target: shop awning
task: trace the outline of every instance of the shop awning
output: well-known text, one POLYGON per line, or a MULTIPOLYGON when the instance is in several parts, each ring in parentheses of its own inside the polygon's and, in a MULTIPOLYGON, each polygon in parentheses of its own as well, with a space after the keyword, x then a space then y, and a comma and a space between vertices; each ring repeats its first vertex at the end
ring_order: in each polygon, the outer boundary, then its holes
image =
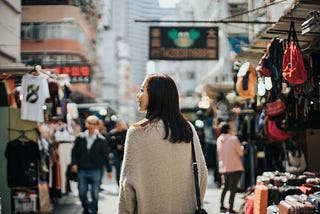
POLYGON ((295 22, 295 28, 298 36, 299 44, 302 50, 307 49, 314 45, 315 41, 320 38, 320 26, 318 25, 308 32, 302 35, 301 24, 307 20, 311 17, 310 12, 320 10, 320 4, 319 0, 299 0, 293 7, 293 8, 280 18, 279 21, 260 34, 260 35, 256 40, 252 42, 250 48, 243 50, 236 56, 236 60, 244 61, 248 61, 255 66, 257 65, 261 57, 264 53, 267 46, 270 41, 274 36, 278 36, 283 39, 287 39, 291 20, 295 22))

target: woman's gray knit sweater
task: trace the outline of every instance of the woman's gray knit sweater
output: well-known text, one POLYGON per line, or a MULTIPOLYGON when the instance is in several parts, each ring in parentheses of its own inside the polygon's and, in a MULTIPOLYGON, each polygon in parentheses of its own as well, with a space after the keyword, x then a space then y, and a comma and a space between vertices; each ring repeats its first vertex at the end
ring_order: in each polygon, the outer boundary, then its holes
MULTIPOLYGON (((194 183, 194 178, 192 164, 191 147, 191 143, 172 143, 167 140, 162 140, 165 135, 163 122, 161 121, 146 126, 142 128, 130 127, 127 133, 124 152, 125 151, 120 181, 118 212, 120 214, 194 214, 196 207, 196 201, 194 183)), ((193 138, 195 145, 195 150, 198 167, 198 171, 201 195, 201 202, 203 203, 207 182, 207 169, 205 161, 197 135, 194 128, 191 124, 194 134, 193 138)))

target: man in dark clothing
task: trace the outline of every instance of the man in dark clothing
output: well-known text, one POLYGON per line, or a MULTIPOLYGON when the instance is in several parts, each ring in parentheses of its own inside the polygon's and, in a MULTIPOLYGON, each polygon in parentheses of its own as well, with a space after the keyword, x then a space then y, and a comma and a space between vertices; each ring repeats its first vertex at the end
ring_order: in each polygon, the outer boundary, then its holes
POLYGON ((71 170, 78 173, 78 181, 79 197, 81 201, 84 212, 82 212, 86 214, 88 213, 97 214, 98 210, 98 201, 99 189, 101 181, 101 177, 103 172, 103 165, 105 165, 107 171, 107 175, 110 180, 112 177, 112 169, 109 160, 108 148, 106 138, 100 134, 98 130, 99 124, 99 118, 93 115, 86 118, 86 126, 87 130, 79 134, 74 143, 74 146, 72 152, 72 158, 71 162, 72 166, 71 170), (91 196, 92 200, 93 201, 89 202, 87 195, 89 188, 89 184, 91 187, 91 196))
POLYGON ((108 133, 109 143, 110 148, 113 153, 113 164, 115 167, 116 178, 118 186, 119 186, 120 175, 123 158, 124 153, 124 149, 125 139, 127 131, 127 125, 123 122, 119 120, 115 123, 115 127, 108 133))

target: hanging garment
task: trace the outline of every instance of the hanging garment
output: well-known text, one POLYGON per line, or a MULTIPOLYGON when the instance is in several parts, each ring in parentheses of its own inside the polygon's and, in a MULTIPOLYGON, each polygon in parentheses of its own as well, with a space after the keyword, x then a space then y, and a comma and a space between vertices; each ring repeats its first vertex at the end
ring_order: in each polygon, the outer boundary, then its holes
POLYGON ((68 131, 66 127, 59 128, 59 127, 55 130, 54 137, 55 141, 63 142, 64 141, 70 142, 75 140, 75 137, 68 131))
POLYGON ((65 143, 60 143, 58 148, 58 152, 60 163, 60 171, 61 189, 61 193, 63 194, 67 193, 67 183, 66 174, 68 165, 71 163, 71 152, 73 147, 73 143, 69 142, 63 142, 65 143))
POLYGON ((42 108, 44 104, 46 99, 50 97, 48 83, 46 79, 42 76, 39 75, 37 76, 29 74, 25 74, 22 78, 21 89, 21 93, 23 97, 21 104, 21 119, 26 120, 42 122, 44 121, 44 113, 43 108, 42 108))
POLYGON ((239 70, 238 74, 237 75, 236 89, 240 97, 241 97, 244 99, 250 99, 254 98, 256 94, 257 76, 255 68, 248 63, 244 63, 239 70))
POLYGON ((24 142, 18 139, 8 142, 5 152, 5 156, 7 159, 7 177, 8 187, 26 187, 33 186, 37 185, 38 179, 38 163, 40 160, 40 154, 37 143, 32 141, 24 142))

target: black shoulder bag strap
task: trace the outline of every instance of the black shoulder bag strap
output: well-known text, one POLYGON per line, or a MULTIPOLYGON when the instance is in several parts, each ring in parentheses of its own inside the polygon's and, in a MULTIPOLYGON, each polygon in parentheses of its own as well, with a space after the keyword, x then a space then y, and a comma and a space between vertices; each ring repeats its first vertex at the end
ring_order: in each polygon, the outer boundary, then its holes
POLYGON ((196 159, 194 147, 194 145, 193 136, 191 142, 192 150, 192 154, 193 166, 194 176, 195 186, 196 194, 197 206, 199 210, 201 209, 200 192, 198 176, 198 169, 196 159))
POLYGON ((293 20, 292 22, 291 20, 289 33, 288 35, 287 44, 290 44, 290 41, 293 41, 295 44, 296 42, 297 47, 300 49, 299 43, 295 28, 295 24, 293 20), (292 40, 291 39, 292 37, 292 40))

